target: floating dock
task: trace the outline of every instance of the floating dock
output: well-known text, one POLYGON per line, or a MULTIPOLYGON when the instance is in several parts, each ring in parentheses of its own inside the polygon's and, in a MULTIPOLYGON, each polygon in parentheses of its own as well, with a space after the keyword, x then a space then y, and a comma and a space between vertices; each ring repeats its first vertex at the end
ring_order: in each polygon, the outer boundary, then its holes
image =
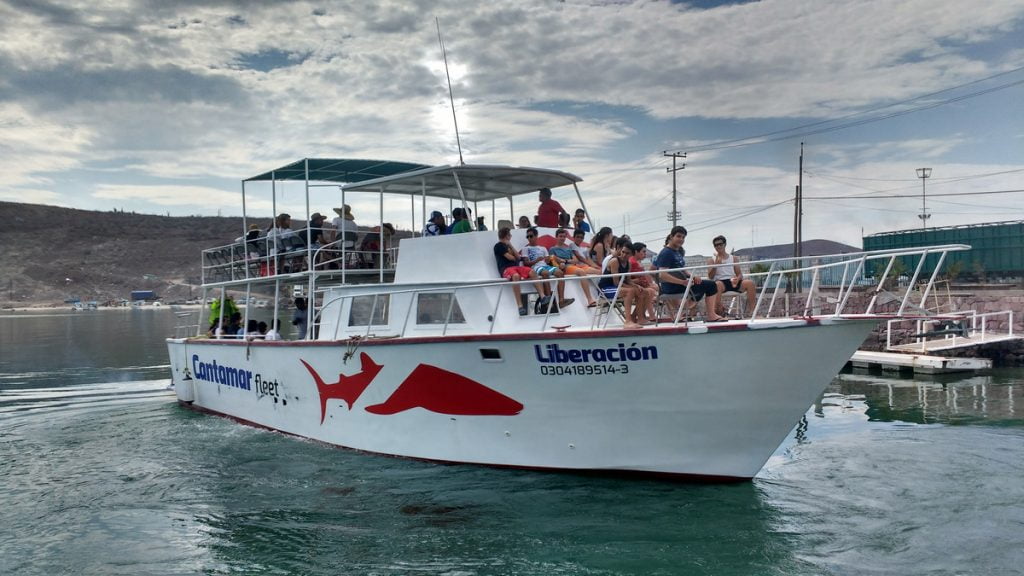
POLYGON ((959 358, 929 355, 887 352, 879 352, 859 350, 852 357, 850 361, 853 367, 866 368, 879 367, 883 370, 890 371, 903 371, 928 374, 936 374, 967 371, 986 370, 992 368, 992 360, 983 358, 959 358))

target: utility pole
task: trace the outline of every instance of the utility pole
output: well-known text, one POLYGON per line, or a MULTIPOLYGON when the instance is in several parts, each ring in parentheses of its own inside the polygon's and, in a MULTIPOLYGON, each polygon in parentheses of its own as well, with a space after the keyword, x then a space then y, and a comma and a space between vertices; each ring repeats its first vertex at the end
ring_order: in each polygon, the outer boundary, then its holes
POLYGON ((922 213, 918 216, 922 222, 922 230, 926 229, 927 220, 931 215, 927 213, 925 194, 925 181, 931 176, 932 170, 931 168, 919 168, 915 170, 919 179, 920 178, 922 182, 922 213))
POLYGON ((802 187, 803 143, 801 142, 799 161, 798 185, 796 186, 795 195, 794 232, 794 258, 800 258, 802 254, 802 187))
MULTIPOLYGON (((798 184, 795 191, 794 236, 794 264, 800 268, 800 259, 802 255, 802 188, 803 142, 801 142, 798 170, 798 184)), ((802 278, 798 278, 792 290, 797 293, 802 292, 802 278)))
POLYGON ((667 214, 667 219, 672 222, 673 227, 677 226, 681 213, 677 208, 677 197, 676 174, 677 171, 685 169, 685 162, 677 167, 677 159, 681 158, 685 159, 687 157, 686 153, 664 151, 663 156, 673 158, 673 164, 671 168, 666 168, 666 171, 672 173, 673 188, 672 189, 672 210, 667 214))

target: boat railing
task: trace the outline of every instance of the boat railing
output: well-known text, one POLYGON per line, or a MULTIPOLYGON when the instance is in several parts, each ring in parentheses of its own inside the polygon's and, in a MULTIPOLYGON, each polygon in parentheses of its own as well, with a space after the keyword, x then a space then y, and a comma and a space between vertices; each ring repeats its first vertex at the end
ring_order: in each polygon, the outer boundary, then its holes
POLYGON ((263 237, 253 240, 237 242, 204 250, 202 254, 202 281, 204 285, 237 282, 259 279, 278 279, 309 271, 309 261, 316 262, 315 271, 335 271, 343 277, 348 274, 369 275, 393 271, 397 261, 398 247, 393 247, 380 251, 358 250, 347 246, 345 241, 340 239, 315 249, 309 249, 298 234, 278 240, 273 237, 263 237))
POLYGON ((175 320, 174 338, 183 338, 192 336, 198 334, 201 327, 201 321, 204 311, 202 308, 193 310, 182 310, 174 312, 175 320))
MULTIPOLYGON (((748 268, 768 268, 744 274, 760 285, 754 311, 748 311, 751 322, 784 315, 776 305, 780 296, 795 283, 793 279, 806 272, 812 276, 806 296, 800 295, 805 304, 798 316, 892 316, 917 315, 927 299, 947 253, 969 249, 966 245, 947 245, 934 247, 867 252, 835 256, 780 259, 743 263, 748 268), (925 261, 932 256, 936 256, 937 264, 920 291, 920 301, 910 302, 911 290, 882 304, 878 296, 885 293, 898 259, 916 258, 920 260, 914 271, 912 285, 924 274, 925 261), (840 278, 839 282, 828 287, 833 296, 823 296, 821 278, 828 273, 840 278), (884 265, 885 270, 880 277, 865 274, 868 267, 878 268, 884 265), (855 305, 852 295, 859 286, 860 292, 855 305)), ((448 335, 462 312, 456 305, 462 292, 498 288, 485 333, 493 333, 506 292, 510 292, 511 284, 503 279, 485 282, 449 283, 410 286, 399 284, 364 285, 352 293, 337 295, 325 288, 317 291, 321 303, 316 309, 336 308, 332 339, 352 336, 348 320, 341 317, 347 300, 370 299, 366 323, 353 324, 368 338, 375 330, 387 332, 389 337, 404 337, 409 334, 410 322, 421 293, 449 293, 445 314, 440 323, 440 335, 448 335), (392 322, 395 299, 399 295, 408 295, 399 322, 392 322)), ((681 272, 701 276, 705 265, 674 269, 533 280, 519 282, 524 293, 531 284, 562 282, 592 282, 596 285, 603 278, 607 278, 681 272)), ((594 308, 590 330, 607 329, 615 301, 594 308), (603 324, 597 317, 606 313, 603 324)), ((659 323, 676 325, 689 321, 681 304, 670 319, 659 323)), ((539 329, 544 332, 555 320, 553 307, 548 306, 539 329)), ((680 297, 683 302, 690 297, 691 287, 689 283, 680 297)), ((314 327, 317 332, 321 322, 314 327)))

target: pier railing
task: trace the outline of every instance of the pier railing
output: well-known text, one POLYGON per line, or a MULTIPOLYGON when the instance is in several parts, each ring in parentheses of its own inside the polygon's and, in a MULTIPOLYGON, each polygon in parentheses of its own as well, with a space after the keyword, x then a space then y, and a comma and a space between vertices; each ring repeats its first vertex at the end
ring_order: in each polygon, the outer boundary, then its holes
POLYGON ((924 353, 936 350, 974 346, 987 343, 1014 339, 1014 315, 1012 310, 983 313, 972 310, 950 312, 934 318, 896 318, 886 321, 886 350, 917 351, 924 353), (993 327, 998 324, 1007 326, 1007 331, 998 331, 993 327), (913 327, 909 330, 904 327, 908 325, 913 327))

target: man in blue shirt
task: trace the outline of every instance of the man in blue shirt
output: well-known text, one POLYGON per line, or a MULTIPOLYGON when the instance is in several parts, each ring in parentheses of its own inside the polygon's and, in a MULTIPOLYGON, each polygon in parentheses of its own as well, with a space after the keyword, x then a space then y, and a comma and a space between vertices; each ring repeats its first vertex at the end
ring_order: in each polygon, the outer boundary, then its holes
POLYGON ((586 214, 584 208, 577 208, 573 218, 573 228, 581 230, 587 233, 591 232, 591 228, 589 224, 586 220, 586 214))
POLYGON ((682 247, 686 236, 686 229, 681 226, 676 226, 671 229, 666 245, 654 260, 654 264, 659 270, 659 278, 661 282, 661 293, 667 295, 681 295, 686 292, 686 287, 690 286, 690 296, 696 302, 706 297, 706 322, 719 322, 727 320, 716 313, 717 301, 717 286, 714 281, 691 275, 688 272, 676 269, 685 267, 685 252, 682 247))

